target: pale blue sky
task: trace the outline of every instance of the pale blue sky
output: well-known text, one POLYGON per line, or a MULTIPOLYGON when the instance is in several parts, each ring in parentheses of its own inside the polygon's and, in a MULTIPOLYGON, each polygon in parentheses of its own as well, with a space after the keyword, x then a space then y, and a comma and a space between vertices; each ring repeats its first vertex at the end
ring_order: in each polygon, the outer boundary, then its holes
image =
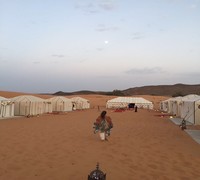
POLYGON ((83 90, 106 91, 111 91, 115 89, 123 90, 127 88, 150 85, 167 85, 179 83, 192 84, 200 84, 200 0, 55 0, 0 0, 0 90, 40 93, 62 91, 67 92, 83 90))

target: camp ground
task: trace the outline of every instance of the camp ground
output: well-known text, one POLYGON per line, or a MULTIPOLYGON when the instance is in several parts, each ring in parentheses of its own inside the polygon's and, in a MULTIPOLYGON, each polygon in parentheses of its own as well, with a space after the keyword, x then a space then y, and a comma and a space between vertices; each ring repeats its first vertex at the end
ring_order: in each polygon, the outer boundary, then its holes
MULTIPOLYGON (((142 107, 138 111, 138 113, 125 109, 121 114, 114 110, 106 107, 107 100, 112 100, 113 96, 89 95, 82 96, 91 102, 91 108, 79 111, 72 111, 72 109, 66 113, 52 113, 36 116, 30 118, 19 116, 7 120, 0 120, 0 141, 2 145, 0 149, 1 158, 0 179, 27 179, 31 180, 38 179, 84 179, 95 167, 95 163, 100 162, 101 169, 108 174, 109 179, 130 179, 130 175, 135 179, 158 179, 162 177, 165 179, 197 179, 200 175, 198 164, 200 163, 200 144, 197 143, 199 138, 197 129, 190 129, 196 125, 187 125, 187 129, 183 131, 179 128, 180 120, 178 125, 174 125, 166 116, 155 116, 162 113, 158 110, 158 102, 162 101, 158 97, 140 96, 153 102, 154 108, 151 110, 147 110, 142 107), (93 124, 95 120, 104 109, 112 119, 114 125, 108 142, 101 142, 98 135, 93 133, 93 124), (82 171, 77 174, 77 169, 82 171), (97 107, 101 106, 101 112, 97 107)), ((43 108, 43 112, 50 112, 52 107, 53 103, 57 102, 58 108, 53 110, 65 110, 63 104, 66 100, 65 97, 60 98, 55 96, 44 96, 43 104, 39 107, 43 108), (54 97, 54 102, 46 98, 54 97)), ((31 97, 25 101, 32 102, 31 97)), ((169 98, 164 96, 163 100, 169 98)))
POLYGON ((126 108, 130 105, 128 104, 133 104, 139 108, 149 109, 153 109, 153 103, 141 97, 118 97, 107 101, 106 106, 106 107, 110 109, 111 108, 126 108))

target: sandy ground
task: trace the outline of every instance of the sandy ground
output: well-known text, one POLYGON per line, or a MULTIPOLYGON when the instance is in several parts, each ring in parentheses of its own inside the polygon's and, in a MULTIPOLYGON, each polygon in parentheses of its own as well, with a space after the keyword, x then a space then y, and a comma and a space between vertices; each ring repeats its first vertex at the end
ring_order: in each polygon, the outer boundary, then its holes
MULTIPOLYGON (((86 180, 89 173, 96 168, 97 161, 100 163, 100 169, 107 174, 107 180, 138 180, 142 179, 153 180, 187 180, 200 179, 200 145, 195 142, 189 135, 174 124, 167 117, 161 117, 157 116, 161 112, 138 109, 138 112, 131 111, 119 112, 115 112, 111 110, 107 110, 113 121, 114 127, 108 141, 101 142, 98 134, 93 134, 93 122, 100 113, 97 108, 99 105, 101 110, 105 110, 105 101, 112 98, 98 95, 85 95, 84 97, 90 100, 92 105, 92 109, 81 111, 76 111, 63 114, 53 115, 43 115, 38 117, 24 118, 26 117, 0 120, 0 180, 43 180, 86 180)), ((152 99, 156 107, 159 101, 166 97, 159 97, 145 96, 148 100, 152 99)), ((0 93, 0 96, 8 97, 10 94, 4 95, 0 93)))

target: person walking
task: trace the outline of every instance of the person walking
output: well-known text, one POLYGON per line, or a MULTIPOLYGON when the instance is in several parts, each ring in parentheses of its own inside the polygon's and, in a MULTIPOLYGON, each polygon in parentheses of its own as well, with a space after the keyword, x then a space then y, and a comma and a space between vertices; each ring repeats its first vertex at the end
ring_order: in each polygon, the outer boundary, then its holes
POLYGON ((106 111, 102 111, 100 115, 101 116, 98 116, 95 123, 94 122, 95 128, 95 129, 94 133, 99 132, 100 139, 103 141, 106 140, 108 140, 107 137, 110 136, 110 131, 112 127, 113 129, 113 124, 111 118, 111 117, 106 115, 107 113, 106 111))

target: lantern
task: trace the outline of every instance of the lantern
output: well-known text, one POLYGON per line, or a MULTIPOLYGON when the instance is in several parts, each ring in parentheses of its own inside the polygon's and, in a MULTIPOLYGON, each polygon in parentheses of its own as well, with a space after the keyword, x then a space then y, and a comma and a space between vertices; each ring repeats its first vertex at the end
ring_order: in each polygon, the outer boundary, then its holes
POLYGON ((99 163, 97 163, 96 168, 96 169, 91 172, 88 176, 88 180, 106 180, 106 174, 105 174, 100 170, 99 169, 99 163))

